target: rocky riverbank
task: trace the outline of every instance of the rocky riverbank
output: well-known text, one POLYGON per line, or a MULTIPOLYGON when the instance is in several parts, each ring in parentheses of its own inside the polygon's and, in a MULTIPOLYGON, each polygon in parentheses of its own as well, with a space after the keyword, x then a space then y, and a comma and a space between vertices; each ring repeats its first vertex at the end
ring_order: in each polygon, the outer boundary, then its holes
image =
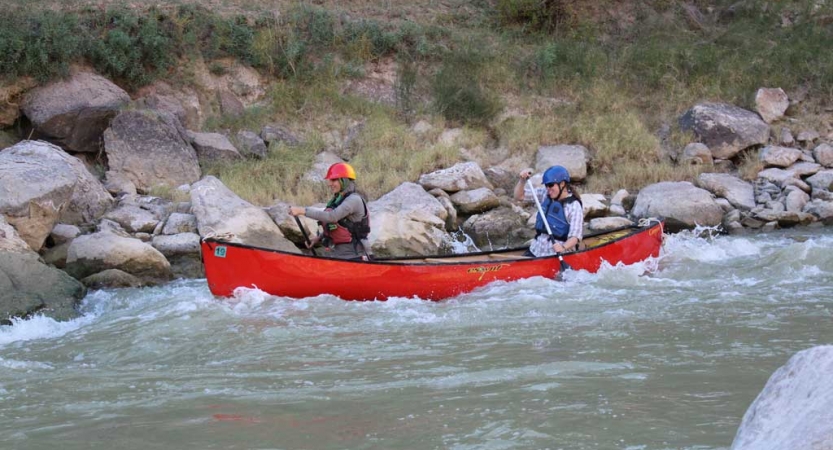
MULTIPOLYGON (((299 253, 303 239, 284 202, 260 208, 239 197, 215 177, 203 175, 201 164, 212 161, 264 157, 271 142, 297 143, 297 137, 277 124, 228 136, 197 131, 207 100, 183 91, 146 90, 132 97, 110 81, 90 71, 76 70, 69 79, 34 87, 26 85, 16 118, 31 122, 33 139, 20 141, 0 152, 0 322, 38 313, 65 320, 88 288, 152 285, 180 277, 202 277, 199 236, 224 235, 254 245, 299 253), (185 201, 172 201, 147 194, 164 185, 185 201)), ((611 228, 647 217, 666 217, 669 231, 716 225, 731 233, 799 226, 819 226, 833 224, 833 134, 829 130, 791 129, 784 115, 792 100, 781 89, 760 89, 756 97, 757 112, 725 104, 706 103, 694 105, 679 118, 680 129, 690 132, 693 142, 669 157, 681 164, 702 164, 710 168, 691 182, 661 182, 633 192, 622 190, 610 195, 582 191, 588 231, 611 228), (751 182, 738 176, 738 155, 756 150, 761 169, 751 182), (770 124, 779 123, 778 134, 770 124)), ((433 254, 449 251, 458 230, 463 230, 480 249, 520 246, 532 237, 533 208, 514 202, 510 196, 520 168, 530 165, 539 174, 553 164, 564 165, 578 184, 586 177, 592 154, 585 147, 568 143, 542 143, 533 161, 509 160, 484 168, 473 158, 404 183, 368 204, 372 217, 371 245, 378 256, 433 254)), ((322 150, 306 178, 321 181, 328 165, 350 156, 322 150)), ((244 99, 218 85, 215 92, 224 110, 242 107, 244 99)), ((451 129, 439 135, 453 145, 459 132, 451 129)), ((425 123, 416 124, 413 133, 424 132, 425 123)))

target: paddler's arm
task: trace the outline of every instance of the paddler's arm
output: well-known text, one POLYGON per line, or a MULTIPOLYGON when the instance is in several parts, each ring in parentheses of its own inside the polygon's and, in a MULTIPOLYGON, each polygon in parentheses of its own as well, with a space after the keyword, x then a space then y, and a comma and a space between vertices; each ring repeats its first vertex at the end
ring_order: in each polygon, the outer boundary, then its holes
MULTIPOLYGON (((525 184, 526 180, 530 178, 532 174, 532 169, 523 169, 519 174, 519 179, 514 188, 514 198, 519 201, 525 200, 525 184)), ((531 194, 534 195, 534 193, 531 194)))
POLYGON ((345 199, 344 202, 334 209, 329 211, 316 208, 298 208, 303 210, 302 214, 312 219, 327 223, 335 223, 344 218, 355 214, 361 217, 364 212, 364 207, 361 200, 358 196, 351 196, 345 199))

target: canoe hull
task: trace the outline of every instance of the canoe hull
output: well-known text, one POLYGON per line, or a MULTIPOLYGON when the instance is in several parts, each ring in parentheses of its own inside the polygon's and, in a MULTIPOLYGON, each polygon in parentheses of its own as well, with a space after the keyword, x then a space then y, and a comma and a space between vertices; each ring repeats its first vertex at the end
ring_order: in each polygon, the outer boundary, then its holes
MULTIPOLYGON (((331 294, 346 300, 383 300, 393 297, 417 297, 423 299, 440 300, 468 292, 497 280, 510 281, 537 276, 552 278, 560 271, 560 263, 557 257, 532 258, 513 258, 504 252, 480 253, 463 260, 457 256, 431 258, 431 262, 416 258, 387 261, 348 261, 289 253, 208 239, 201 241, 202 255, 209 287, 213 294, 219 296, 231 296, 237 287, 256 288, 273 295, 297 298, 312 297, 323 294, 331 294)), ((659 255, 662 239, 662 223, 648 227, 625 229, 606 242, 591 249, 566 255, 563 259, 574 269, 596 272, 603 262, 631 264, 659 255)))

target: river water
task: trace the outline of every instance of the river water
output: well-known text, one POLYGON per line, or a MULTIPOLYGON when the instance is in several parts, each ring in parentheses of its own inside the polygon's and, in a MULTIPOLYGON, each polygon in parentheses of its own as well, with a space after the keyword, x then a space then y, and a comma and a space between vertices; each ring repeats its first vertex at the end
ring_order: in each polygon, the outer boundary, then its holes
POLYGON ((742 237, 699 237, 689 233, 668 236, 660 259, 629 267, 605 267, 599 274, 568 273, 564 283, 541 278, 491 285, 473 293, 436 303, 409 298, 382 302, 345 302, 327 295, 295 301, 247 289, 232 299, 214 299, 203 280, 180 281, 156 288, 91 291, 83 303, 83 317, 65 324, 38 317, 0 328, 0 449, 331 449, 728 449, 743 415, 772 373, 797 351, 833 342, 833 231, 816 229, 742 237))

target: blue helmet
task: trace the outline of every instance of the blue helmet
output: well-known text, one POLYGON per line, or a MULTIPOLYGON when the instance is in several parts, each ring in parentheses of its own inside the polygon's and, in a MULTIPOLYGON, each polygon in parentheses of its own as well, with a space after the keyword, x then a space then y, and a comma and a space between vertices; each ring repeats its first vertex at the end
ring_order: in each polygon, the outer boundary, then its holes
POLYGON ((570 182, 570 177, 569 173, 565 167, 558 165, 549 167, 544 173, 542 182, 545 184, 554 183, 559 183, 563 181, 570 182))

